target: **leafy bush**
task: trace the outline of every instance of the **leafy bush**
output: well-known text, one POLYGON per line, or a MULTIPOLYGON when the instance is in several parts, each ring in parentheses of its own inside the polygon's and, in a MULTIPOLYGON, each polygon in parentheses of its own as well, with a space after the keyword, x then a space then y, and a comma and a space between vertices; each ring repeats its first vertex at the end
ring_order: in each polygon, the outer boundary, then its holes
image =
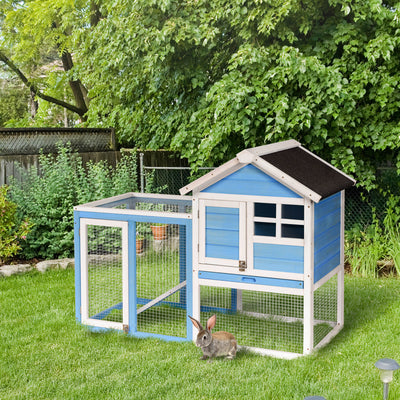
POLYGON ((33 168, 23 176, 22 182, 14 180, 11 185, 11 198, 18 206, 18 213, 21 220, 28 217, 34 224, 22 248, 24 257, 29 259, 34 257, 43 258, 71 257, 73 253, 74 236, 73 227, 73 206, 80 204, 132 191, 138 191, 136 153, 124 153, 114 169, 105 161, 95 163, 91 161, 84 166, 79 155, 71 150, 70 146, 59 145, 57 155, 39 155, 39 169, 33 168))
POLYGON ((17 216, 17 205, 7 199, 7 193, 9 189, 6 185, 5 186, 0 187, 0 261, 4 261, 16 255, 21 248, 20 241, 25 240, 29 231, 32 226, 27 219, 19 223, 17 216))

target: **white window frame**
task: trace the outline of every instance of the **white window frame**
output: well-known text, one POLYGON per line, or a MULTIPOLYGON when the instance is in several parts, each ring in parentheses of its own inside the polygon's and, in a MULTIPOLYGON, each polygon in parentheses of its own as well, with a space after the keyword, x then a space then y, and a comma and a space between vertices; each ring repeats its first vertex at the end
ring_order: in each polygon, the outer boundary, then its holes
MULTIPOLYGON (((248 236, 253 239, 253 243, 263 243, 278 244, 291 245, 304 246, 304 239, 294 238, 282 237, 282 225, 288 224, 289 225, 296 225, 305 227, 305 216, 303 220, 291 219, 282 218, 282 206, 289 205, 293 205, 293 204, 285 202, 284 198, 278 202, 259 201, 247 203, 247 213, 249 217, 248 222, 249 225, 248 230, 248 236), (258 217, 254 216, 254 204, 256 203, 272 204, 276 205, 276 217, 272 218, 258 217), (254 222, 263 222, 276 224, 276 232, 275 236, 270 236, 254 235, 254 222)), ((304 207, 304 204, 294 204, 296 205, 304 207)))

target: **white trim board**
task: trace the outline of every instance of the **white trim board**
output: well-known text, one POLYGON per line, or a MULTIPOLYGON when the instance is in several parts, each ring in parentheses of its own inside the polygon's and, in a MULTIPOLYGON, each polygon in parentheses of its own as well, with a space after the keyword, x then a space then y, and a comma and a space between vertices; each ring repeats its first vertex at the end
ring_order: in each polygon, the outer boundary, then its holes
POLYGON ((297 295, 301 296, 305 293, 303 289, 287 288, 276 286, 271 286, 255 284, 250 283, 250 284, 245 283, 222 281, 207 279, 199 279, 198 281, 200 286, 207 286, 225 288, 241 289, 246 290, 252 291, 267 292, 276 293, 297 295))
POLYGON ((123 330, 124 326, 129 326, 129 301, 128 262, 128 221, 119 221, 84 218, 80 218, 80 225, 81 259, 81 306, 82 324, 96 327, 123 330), (88 251, 88 226, 99 226, 121 228, 122 252, 122 278, 120 284, 122 288, 122 323, 91 318, 88 313, 89 311, 89 279, 88 268, 89 264, 88 251))
POLYGON ((149 211, 145 210, 125 209, 109 208, 91 207, 82 205, 84 206, 75 206, 74 209, 75 211, 88 212, 93 213, 94 218, 99 219, 98 215, 101 214, 131 215, 150 217, 162 217, 182 219, 192 219, 192 213, 180 213, 164 211, 149 211))
POLYGON ((192 196, 186 196, 184 197, 177 195, 157 194, 147 193, 129 192, 124 194, 118 195, 103 199, 97 200, 92 202, 86 203, 76 206, 77 207, 97 207, 105 204, 123 200, 128 199, 147 199, 168 200, 176 200, 181 203, 183 199, 184 200, 190 201, 192 196))
POLYGON ((272 350, 261 348, 257 348, 248 346, 244 346, 238 345, 238 351, 247 351, 264 356, 269 356, 275 358, 290 360, 292 360, 303 356, 303 354, 282 351, 272 350))

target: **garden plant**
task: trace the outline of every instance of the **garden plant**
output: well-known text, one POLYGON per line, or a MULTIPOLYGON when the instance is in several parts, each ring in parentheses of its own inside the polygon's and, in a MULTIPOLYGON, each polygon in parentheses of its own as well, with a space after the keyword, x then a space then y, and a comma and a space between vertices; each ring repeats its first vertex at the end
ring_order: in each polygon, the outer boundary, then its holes
MULTIPOLYGON (((78 154, 72 151, 70 146, 60 145, 56 156, 43 154, 39 158, 39 168, 33 168, 19 180, 14 179, 7 194, 10 199, 16 204, 20 222, 29 218, 31 228, 29 234, 25 234, 26 240, 21 245, 22 251, 21 256, 27 259, 38 258, 42 259, 51 258, 73 257, 73 245, 74 241, 73 224, 73 207, 80 204, 125 193, 138 191, 137 168, 135 152, 122 153, 120 160, 114 168, 105 161, 96 162, 90 162, 84 165, 78 154)), ((152 186, 151 176, 147 181, 147 191, 157 191, 152 186)))

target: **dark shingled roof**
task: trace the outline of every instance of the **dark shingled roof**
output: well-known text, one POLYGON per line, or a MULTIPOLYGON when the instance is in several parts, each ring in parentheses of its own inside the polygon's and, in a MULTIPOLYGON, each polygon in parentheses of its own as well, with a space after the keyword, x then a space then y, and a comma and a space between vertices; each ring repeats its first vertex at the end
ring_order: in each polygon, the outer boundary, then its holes
POLYGON ((260 156, 263 159, 315 192, 320 195, 322 199, 340 191, 348 188, 354 185, 353 181, 328 164, 322 161, 300 147, 296 147, 260 156))

